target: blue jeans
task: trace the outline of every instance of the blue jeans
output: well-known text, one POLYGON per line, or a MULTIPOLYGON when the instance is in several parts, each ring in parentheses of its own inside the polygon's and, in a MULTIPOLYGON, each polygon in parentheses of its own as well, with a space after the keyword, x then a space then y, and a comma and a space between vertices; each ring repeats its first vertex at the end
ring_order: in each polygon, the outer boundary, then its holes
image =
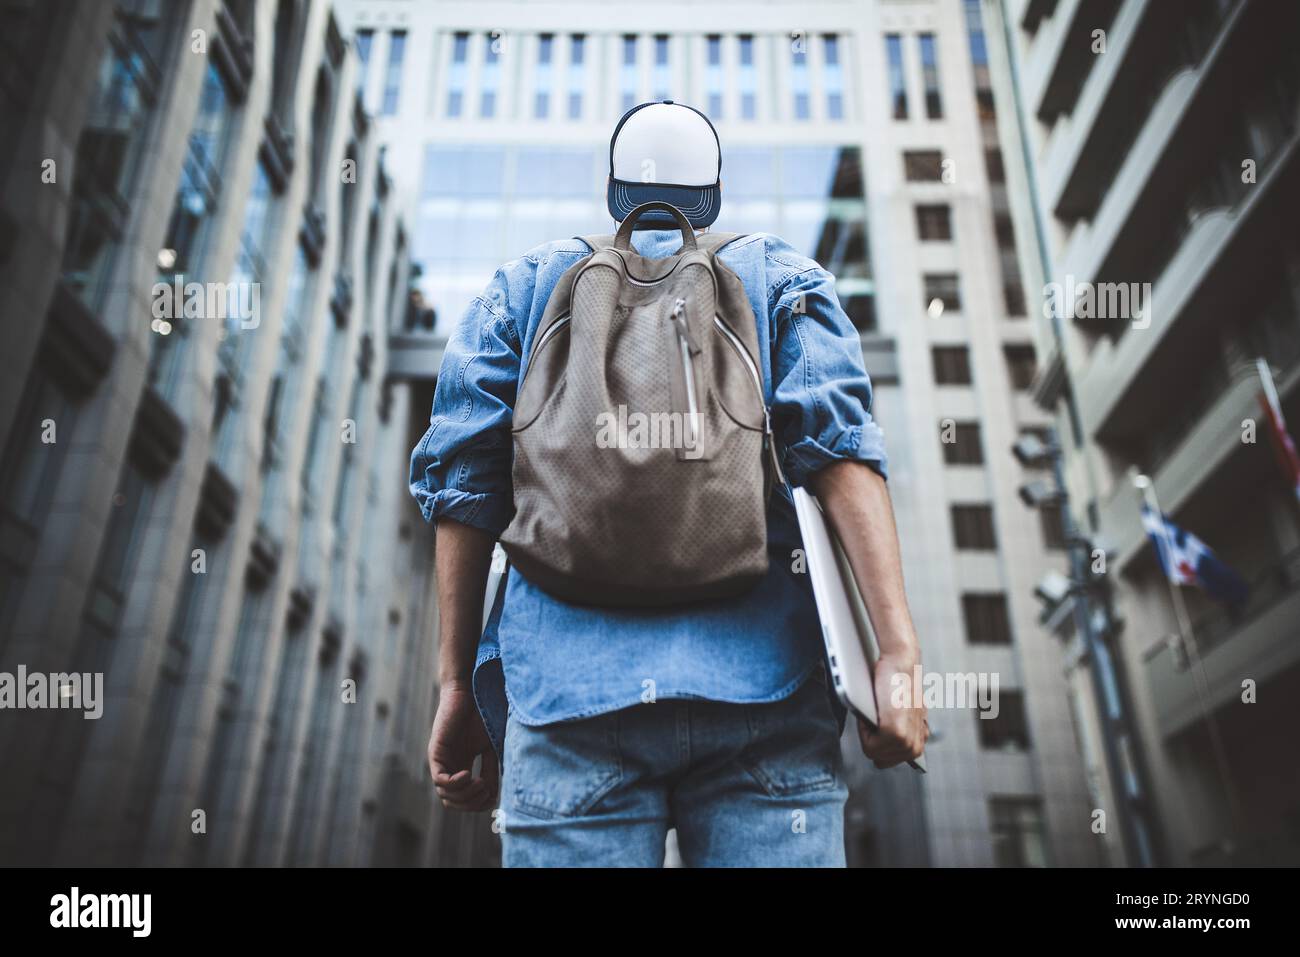
POLYGON ((825 669, 817 669, 790 697, 757 705, 678 699, 635 706, 585 719, 535 726, 522 725, 512 714, 507 722, 502 797, 503 864, 508 867, 545 866, 663 866, 667 830, 675 826, 683 863, 696 867, 757 866, 844 866, 843 813, 847 792, 842 773, 838 724, 827 695, 825 669))

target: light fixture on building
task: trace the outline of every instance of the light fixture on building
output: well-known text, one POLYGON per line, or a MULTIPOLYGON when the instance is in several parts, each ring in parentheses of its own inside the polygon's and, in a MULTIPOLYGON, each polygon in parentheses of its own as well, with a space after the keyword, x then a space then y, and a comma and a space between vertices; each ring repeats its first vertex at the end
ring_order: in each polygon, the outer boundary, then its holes
POLYGON ((1022 502, 1029 507, 1042 507, 1060 504, 1062 497, 1061 490, 1046 480, 1037 479, 1020 486, 1018 494, 1022 502))
POLYGON ((175 264, 177 257, 176 249, 164 248, 159 250, 157 258, 157 267, 164 270, 170 270, 175 264))
POLYGON ((927 311, 930 317, 936 319, 943 315, 945 306, 943 301, 940 297, 935 297, 930 300, 927 311))

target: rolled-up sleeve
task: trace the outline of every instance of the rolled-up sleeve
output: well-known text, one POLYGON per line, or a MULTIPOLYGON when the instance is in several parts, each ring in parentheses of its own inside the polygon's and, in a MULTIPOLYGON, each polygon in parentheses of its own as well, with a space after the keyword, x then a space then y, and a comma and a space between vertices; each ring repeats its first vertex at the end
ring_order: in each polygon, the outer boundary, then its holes
POLYGON ((783 280, 775 292, 777 302, 772 314, 776 340, 773 356, 773 427, 784 450, 782 465, 791 484, 804 486, 811 475, 835 461, 854 460, 865 462, 883 478, 887 476, 887 460, 883 434, 872 415, 872 386, 864 366, 859 335, 841 306, 834 290, 834 276, 814 264, 783 280))
POLYGON ((522 352, 517 327, 502 306, 512 301, 505 272, 499 270, 483 295, 473 300, 446 347, 435 392, 429 428, 411 454, 410 488, 427 522, 443 517, 499 535, 506 528, 513 515, 511 476, 512 447, 511 426, 522 352))

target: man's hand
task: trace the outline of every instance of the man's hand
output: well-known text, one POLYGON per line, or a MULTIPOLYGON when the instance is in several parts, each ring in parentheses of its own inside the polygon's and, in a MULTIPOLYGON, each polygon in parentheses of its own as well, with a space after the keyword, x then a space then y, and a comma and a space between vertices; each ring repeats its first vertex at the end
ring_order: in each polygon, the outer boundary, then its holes
POLYGON ((499 775, 498 761, 472 695, 471 684, 476 651, 483 628, 482 613, 493 548, 493 537, 483 530, 441 518, 437 523, 435 560, 440 618, 439 649, 439 700, 428 749, 428 760, 438 796, 446 808, 478 812, 492 808, 495 802, 499 775), (482 755, 481 776, 473 777, 473 764, 482 755))
POLYGON ((884 769, 921 756, 930 733, 927 718, 927 710, 922 701, 913 701, 911 688, 914 666, 920 662, 912 656, 882 654, 875 667, 874 680, 879 726, 873 730, 864 720, 858 719, 859 736, 863 752, 878 769, 884 769), (897 707, 895 692, 897 683, 906 681, 907 696, 900 696, 905 707, 897 707))
POLYGON ((451 685, 440 688, 439 702, 428 747, 428 761, 438 796, 445 808, 462 811, 487 811, 495 806, 499 782, 498 760, 469 687, 451 685), (480 776, 474 777, 472 772, 475 759, 482 756, 480 776))

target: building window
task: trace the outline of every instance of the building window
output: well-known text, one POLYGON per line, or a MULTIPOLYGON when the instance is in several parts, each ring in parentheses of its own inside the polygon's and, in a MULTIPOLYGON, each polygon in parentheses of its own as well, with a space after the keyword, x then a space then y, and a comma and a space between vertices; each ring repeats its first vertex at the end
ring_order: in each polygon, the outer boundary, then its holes
POLYGON ((654 68, 653 73, 654 99, 659 100, 670 98, 671 92, 670 47, 670 36, 661 34, 654 37, 654 68))
MULTIPOLYGON (((339 192, 338 208, 340 212, 339 225, 339 242, 337 246, 338 260, 338 267, 341 271, 354 244, 352 239, 354 222, 356 217, 357 191, 352 184, 340 177, 338 186, 339 192)), ((345 148, 345 162, 352 164, 352 168, 359 171, 358 153, 356 140, 352 139, 345 148)))
POLYGON ((720 120, 723 116, 723 104, 724 76, 722 66, 722 39, 720 35, 713 34, 706 37, 706 67, 705 76, 707 95, 708 114, 712 120, 720 120))
POLYGON ((740 113, 743 120, 752 121, 757 117, 756 96, 757 84, 755 62, 754 37, 750 35, 742 35, 738 37, 739 66, 738 81, 740 93, 740 113))
POLYGON ((383 115, 395 115, 398 110, 406 36, 406 31, 391 31, 388 58, 381 111, 383 115))
POLYGON ((937 54, 934 34, 922 33, 919 37, 927 116, 931 119, 941 119, 943 115, 939 81, 937 54))
POLYGON ((977 709, 975 717, 980 745, 984 750, 1027 752, 1031 747, 1023 693, 1019 691, 1000 689, 997 698, 997 717, 984 717, 977 709))
POLYGON ((199 109, 189 141, 187 158, 182 170, 182 180, 174 206, 167 239, 160 258, 171 263, 164 269, 160 261, 160 272, 189 274, 195 269, 203 249, 203 242, 221 185, 220 176, 229 141, 232 116, 231 100, 225 83, 216 67, 210 63, 200 97, 199 109))
POLYGON ((41 363, 34 364, 20 400, 0 465, 0 531, 4 545, 0 550, 0 653, 12 635, 10 625, 24 591, 23 584, 48 514, 51 502, 69 445, 66 437, 73 434, 77 412, 76 407, 54 383, 41 363), (47 419, 55 423, 57 441, 47 444, 41 440, 47 419))
POLYGON ((297 20, 297 5, 295 0, 279 0, 274 25, 274 44, 271 58, 272 74, 271 111, 285 129, 292 129, 292 117, 293 79, 297 75, 300 44, 301 27, 297 20))
POLYGON ((806 39, 799 35, 791 40, 791 81, 793 118, 797 120, 809 120, 811 115, 806 39))
POLYGON ((995 147, 986 149, 985 154, 986 171, 989 182, 995 184, 1001 184, 1006 183, 1004 161, 1000 148, 995 147))
MULTIPOLYGON (((263 472, 278 467, 283 457, 283 443, 293 431, 304 344, 306 337, 306 306, 309 300, 310 271, 304 250, 300 244, 295 247, 295 260, 288 281, 281 334, 279 358, 270 386, 264 423, 263 472)), ((270 505, 272 497, 264 495, 262 503, 270 505)))
POLYGON ((861 332, 872 332, 877 330, 877 320, 873 293, 856 293, 843 296, 843 309, 856 329, 861 332))
POLYGON ((541 34, 538 39, 535 97, 534 102, 534 119, 546 119, 549 114, 551 78, 554 49, 554 37, 550 34, 541 34))
POLYGON ((847 221, 829 217, 821 226, 812 254, 813 258, 841 279, 863 279, 869 275, 866 233, 866 224, 861 220, 847 221))
POLYGON ((967 346, 937 346, 932 349, 934 380, 937 385, 971 385, 972 379, 969 352, 967 346))
POLYGON ((941 182, 943 173, 943 155, 941 151, 935 150, 926 150, 922 151, 905 151, 903 155, 905 177, 908 182, 941 182))
POLYGON ((979 423, 945 423, 940 426, 941 443, 943 447, 945 465, 980 465, 984 462, 979 423))
MULTIPOLYGON (((356 446, 349 442, 343 446, 335 488, 335 495, 331 512, 331 521, 337 535, 345 534, 354 496, 352 487, 356 465, 356 446)), ((364 380, 359 375, 353 379, 352 391, 349 399, 348 414, 353 422, 359 422, 362 407, 364 380)))
POLYGON ((324 372, 317 380, 308 427, 307 445, 303 458, 299 476, 300 486, 304 493, 300 501, 304 515, 312 509, 317 489, 317 479, 321 466, 321 434, 325 426, 330 404, 329 375, 334 363, 334 354, 338 351, 335 341, 338 337, 336 325, 331 318, 329 322, 331 331, 331 339, 324 361, 324 372))
POLYGON ((952 232, 950 208, 947 204, 918 204, 915 208, 915 213, 918 238, 922 241, 950 241, 952 237, 952 232))
POLYGON ((459 118, 464 110, 464 93, 466 85, 466 77, 469 40, 470 35, 465 32, 459 32, 454 35, 452 43, 452 53, 448 78, 448 97, 446 113, 449 118, 459 118))
POLYGON ((1008 214, 998 214, 994 216, 995 235, 1000 251, 1014 253, 1015 245, 1015 236, 1013 222, 1008 214))
POLYGON ((291 866, 309 864, 314 853, 313 836, 318 830, 327 788, 326 775, 331 744, 331 719, 335 706, 340 656, 337 644, 326 643, 317 656, 317 678, 312 695, 313 699, 308 720, 307 737, 299 773, 300 787, 295 790, 295 800, 287 842, 287 861, 291 866))
POLYGON ((573 35, 570 40, 569 90, 568 105, 568 115, 571 120, 581 119, 584 83, 585 35, 573 35))
POLYGON ((952 505, 951 516, 955 546, 957 550, 986 551, 996 550, 997 546, 992 507, 985 504, 976 505, 952 505))
POLYGON ((843 75, 840 60, 840 48, 838 36, 832 34, 823 37, 824 78, 826 92, 827 118, 831 120, 841 120, 844 116, 843 75))
POLYGON ((128 456, 112 501, 112 508, 85 609, 86 640, 93 643, 84 649, 90 657, 79 659, 89 671, 105 671, 111 657, 111 645, 105 640, 114 637, 118 631, 145 533, 147 517, 156 487, 146 476, 133 457, 128 456))
MULTIPOLYGON (((310 666, 310 651, 312 643, 301 623, 286 621, 284 643, 276 668, 272 706, 264 746, 269 754, 282 753, 292 746, 292 735, 297 717, 303 710, 305 685, 310 666)), ((263 761, 258 775, 254 801, 251 807, 249 831, 245 842, 243 866, 255 866, 267 843, 265 831, 268 821, 279 818, 278 808, 284 805, 289 775, 295 764, 289 760, 263 761)))
POLYGON ((638 39, 636 35, 623 35, 622 40, 622 49, 620 79, 622 94, 622 109, 624 114, 638 104, 639 79, 637 72, 637 53, 638 39))
POLYGON ((1010 644, 1012 639, 1009 614, 1006 595, 1002 593, 968 593, 962 595, 962 607, 967 643, 978 645, 984 644, 1003 645, 1010 644))
POLYGON ((924 285, 924 305, 930 316, 936 318, 949 311, 960 312, 962 308, 957 274, 927 274, 923 277, 924 285))
POLYGON ((889 34, 885 36, 889 86, 893 119, 904 120, 908 118, 908 109, 906 85, 903 58, 902 37, 898 34, 889 34))
MULTIPOLYGON (((188 679, 195 670, 194 641, 208 600, 215 589, 208 587, 208 574, 195 574, 187 564, 181 574, 182 582, 169 626, 147 724, 151 731, 145 738, 134 776, 132 806, 135 823, 128 844, 142 850, 157 798, 161 790, 160 781, 175 734, 188 679)), ((214 554, 219 543, 207 538, 195 527, 192 543, 210 556, 214 554)))
MULTIPOLYGON (((969 33, 973 67, 975 92, 978 115, 981 121, 992 121, 996 119, 995 100, 991 86, 984 33, 978 26, 978 6, 973 9, 977 24, 969 33)), ((972 8, 968 5, 968 16, 972 8)))
POLYGON ((318 72, 313 97, 309 150, 311 163, 308 190, 313 199, 319 199, 319 192, 327 186, 324 175, 334 111, 333 84, 331 73, 323 65, 318 72))
POLYGON ((941 442, 946 465, 982 465, 984 460, 982 450, 981 436, 979 424, 971 422, 961 423, 944 423, 940 427, 941 442))
MULTIPOLYGON (((228 468, 235 449, 236 428, 248 351, 254 328, 244 328, 239 310, 228 310, 226 321, 219 333, 218 370, 214 385, 213 434, 216 438, 218 464, 228 468)), ((271 209, 274 199, 269 175, 260 161, 255 167, 254 181, 245 205, 243 227, 240 233, 231 283, 239 296, 251 303, 251 284, 261 282, 265 274, 264 250, 269 246, 274 225, 271 209)))
MULTIPOLYGON (((205 251, 208 233, 222 188, 221 171, 228 145, 232 115, 230 96, 219 70, 210 62, 200 96, 199 109, 188 143, 188 148, 170 218, 167 235, 159 252, 156 265, 160 282, 172 283, 179 274, 183 280, 197 273, 205 251)), ((189 328, 180 309, 171 318, 154 320, 149 373, 150 383, 163 395, 171 397, 177 385, 180 349, 176 344, 189 328)))
POLYGON ((1040 800, 1036 798, 994 797, 989 801, 995 866, 1010 868, 1047 867, 1045 827, 1040 800))
POLYGON ((481 80, 480 105, 480 116, 486 120, 495 117, 500 77, 500 38, 496 35, 489 33, 484 36, 484 56, 481 80))
POLYGON ((963 0, 964 4, 972 63, 975 68, 977 77, 982 76, 986 78, 988 65, 988 54, 979 6, 979 0, 963 0))
POLYGON ((62 266, 63 282, 93 309, 102 294, 114 251, 126 227, 127 199, 139 161, 145 123, 158 98, 161 80, 156 58, 167 24, 163 22, 170 5, 120 4, 112 38, 99 65, 97 81, 85 123, 77 142, 72 188, 72 199, 62 266))
POLYGON ((1006 307, 1006 315, 1023 320, 1024 314, 1024 292, 1019 281, 1005 283, 1002 287, 1002 300, 1006 307))
POLYGON ((357 31, 355 41, 358 63, 356 78, 356 90, 361 97, 364 106, 366 101, 367 79, 369 60, 373 44, 373 29, 362 29, 357 31))
POLYGON ((1064 551, 1066 547, 1066 538, 1060 505, 1047 505, 1039 508, 1040 527, 1044 546, 1047 550, 1058 551, 1064 551))
MULTIPOLYGON (((232 650, 221 692, 221 702, 217 712, 217 725, 206 764, 200 793, 203 805, 216 820, 218 815, 224 817, 235 796, 231 793, 236 783, 230 769, 243 759, 249 746, 249 736, 240 733, 236 715, 240 702, 255 699, 266 667, 264 659, 268 648, 266 611, 271 599, 264 581, 254 581, 250 575, 245 577, 241 609, 232 650)), ((198 842, 191 846, 191 865, 200 866, 214 853, 212 843, 198 842)))
POLYGON ((1012 387, 1018 391, 1026 391, 1031 388, 1036 372, 1036 361, 1033 346, 1024 344, 1006 344, 1003 348, 1005 358, 1012 387))

